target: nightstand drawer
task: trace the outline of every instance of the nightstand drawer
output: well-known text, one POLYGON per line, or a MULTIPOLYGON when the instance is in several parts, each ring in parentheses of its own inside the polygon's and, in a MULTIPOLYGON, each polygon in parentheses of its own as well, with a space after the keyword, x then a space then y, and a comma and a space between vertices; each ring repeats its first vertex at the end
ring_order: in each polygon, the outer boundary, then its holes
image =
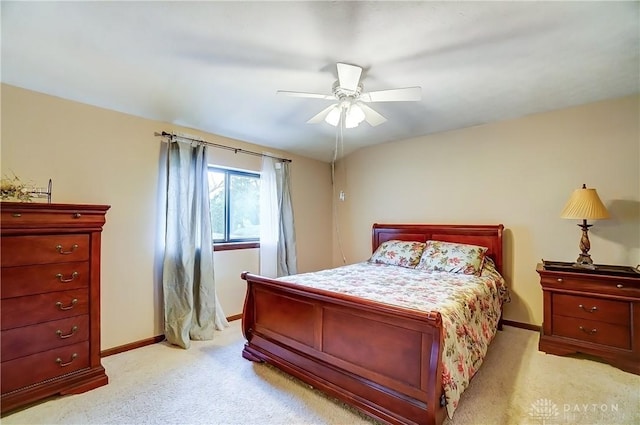
POLYGON ((627 326, 630 322, 631 309, 630 302, 610 300, 601 298, 560 294, 554 294, 552 304, 553 315, 565 316, 627 326))
POLYGON ((630 329, 628 326, 624 326, 572 317, 561 316, 553 315, 553 335, 561 336, 618 348, 627 349, 631 349, 631 340, 630 329))
POLYGON ((556 274, 556 276, 545 276, 541 278, 541 285, 547 288, 552 289, 575 291, 583 293, 593 293, 635 298, 640 297, 640 279, 636 282, 619 279, 605 279, 599 276, 585 275, 581 278, 556 274))

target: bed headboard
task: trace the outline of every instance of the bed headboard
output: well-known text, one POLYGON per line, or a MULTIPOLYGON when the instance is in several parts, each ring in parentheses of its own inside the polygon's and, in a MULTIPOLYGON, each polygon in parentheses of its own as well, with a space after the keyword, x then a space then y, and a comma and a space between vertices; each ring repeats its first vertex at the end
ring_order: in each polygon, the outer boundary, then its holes
POLYGON ((502 236, 504 227, 502 224, 496 225, 442 225, 420 224, 381 224, 375 223, 372 230, 372 252, 374 252, 381 243, 393 239, 400 240, 426 242, 428 240, 433 240, 462 243, 483 246, 488 248, 487 255, 492 258, 499 273, 503 274, 503 247, 502 236))

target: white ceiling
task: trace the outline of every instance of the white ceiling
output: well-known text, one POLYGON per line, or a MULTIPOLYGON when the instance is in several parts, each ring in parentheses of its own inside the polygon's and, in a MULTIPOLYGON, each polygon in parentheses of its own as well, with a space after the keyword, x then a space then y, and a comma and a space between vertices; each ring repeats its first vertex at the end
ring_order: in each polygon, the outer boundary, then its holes
POLYGON ((640 2, 430 2, 324 2, 253 2, 239 1, 179 2, 1 2, 2 42, 1 80, 8 84, 143 117, 177 124, 326 161, 332 160, 337 129, 325 123, 306 125, 306 121, 331 103, 327 100, 276 96, 277 89, 330 94, 336 75, 335 62, 344 62, 363 66, 364 91, 421 85, 422 101, 369 104, 389 120, 374 128, 365 123, 344 133, 344 154, 365 146, 532 114, 640 92, 640 2))

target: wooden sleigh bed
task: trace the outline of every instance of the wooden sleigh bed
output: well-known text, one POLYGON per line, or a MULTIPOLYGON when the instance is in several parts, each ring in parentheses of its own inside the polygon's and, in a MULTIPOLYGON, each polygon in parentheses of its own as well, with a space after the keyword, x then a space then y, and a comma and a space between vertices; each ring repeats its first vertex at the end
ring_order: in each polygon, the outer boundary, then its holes
MULTIPOLYGON (((338 293, 303 286, 244 272, 241 277, 248 282, 242 321, 243 332, 247 341, 241 354, 248 360, 269 363, 326 393, 385 423, 394 424, 442 424, 447 414, 442 378, 443 322, 439 312, 426 312, 409 309, 338 293)), ((477 245, 489 248, 485 254, 492 259, 499 274, 503 272, 502 225, 444 225, 374 224, 372 234, 372 253, 384 242, 392 240, 425 242, 431 240, 477 245)))

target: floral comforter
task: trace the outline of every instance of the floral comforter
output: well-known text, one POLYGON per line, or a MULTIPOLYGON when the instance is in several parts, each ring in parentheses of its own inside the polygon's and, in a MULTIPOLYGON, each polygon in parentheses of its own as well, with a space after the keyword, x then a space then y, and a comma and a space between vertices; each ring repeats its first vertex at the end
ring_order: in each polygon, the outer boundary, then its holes
POLYGON ((447 405, 448 417, 452 417, 461 395, 482 363, 497 328, 502 302, 508 301, 508 293, 504 280, 490 262, 486 263, 480 276, 441 272, 433 272, 391 265, 363 262, 337 268, 279 278, 284 281, 311 287, 355 296, 379 302, 421 311, 439 311, 442 317, 444 333, 444 344, 442 353, 443 373, 442 378, 447 405))

